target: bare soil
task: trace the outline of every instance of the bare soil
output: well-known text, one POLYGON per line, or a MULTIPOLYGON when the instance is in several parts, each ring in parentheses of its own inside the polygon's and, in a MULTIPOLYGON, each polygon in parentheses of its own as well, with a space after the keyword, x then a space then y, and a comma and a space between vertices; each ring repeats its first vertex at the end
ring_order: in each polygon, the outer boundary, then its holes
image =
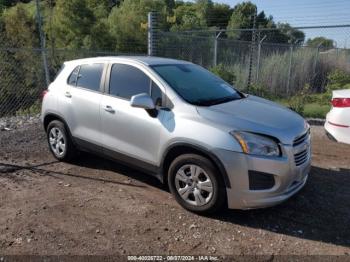
POLYGON ((326 138, 322 127, 312 127, 313 165, 308 183, 300 193, 281 205, 268 209, 244 211, 227 210, 210 217, 199 216, 186 211, 179 206, 164 186, 154 178, 118 164, 92 155, 84 154, 78 159, 69 164, 56 161, 49 152, 44 133, 40 125, 35 123, 16 130, 0 132, 0 254, 7 255, 16 254, 29 255, 116 255, 120 254, 137 255, 163 255, 167 254, 182 255, 202 255, 263 254, 267 255, 290 254, 319 254, 350 255, 350 146, 331 142, 326 138))

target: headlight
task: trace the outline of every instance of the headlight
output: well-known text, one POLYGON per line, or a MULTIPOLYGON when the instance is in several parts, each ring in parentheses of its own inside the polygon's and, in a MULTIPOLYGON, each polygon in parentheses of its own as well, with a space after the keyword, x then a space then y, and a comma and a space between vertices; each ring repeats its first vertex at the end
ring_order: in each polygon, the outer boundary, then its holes
POLYGON ((230 134, 234 136, 240 144, 244 153, 249 154, 255 155, 272 156, 280 156, 280 149, 277 143, 273 140, 269 138, 264 136, 251 133, 247 132, 233 131, 230 134))

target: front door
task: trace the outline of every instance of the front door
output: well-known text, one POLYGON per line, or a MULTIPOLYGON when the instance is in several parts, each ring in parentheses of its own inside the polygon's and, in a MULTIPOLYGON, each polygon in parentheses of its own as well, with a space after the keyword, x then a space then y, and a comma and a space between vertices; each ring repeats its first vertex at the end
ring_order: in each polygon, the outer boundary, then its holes
POLYGON ((117 158, 124 160, 128 162, 133 159, 141 160, 142 163, 134 163, 137 164, 145 164, 145 168, 151 168, 156 166, 159 153, 160 135, 163 127, 162 122, 163 117, 166 111, 158 110, 158 116, 153 116, 144 109, 131 107, 130 102, 130 98, 134 95, 142 93, 147 93, 151 95, 156 105, 161 106, 163 97, 163 92, 142 69, 131 65, 118 63, 111 66, 109 80, 109 92, 102 98, 101 105, 101 115, 103 134, 103 143, 104 151, 108 154, 115 154, 117 158))

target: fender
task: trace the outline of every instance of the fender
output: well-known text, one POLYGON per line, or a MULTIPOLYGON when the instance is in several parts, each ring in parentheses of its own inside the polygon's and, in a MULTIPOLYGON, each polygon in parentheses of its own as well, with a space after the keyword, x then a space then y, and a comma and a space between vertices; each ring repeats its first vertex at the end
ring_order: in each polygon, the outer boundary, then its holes
POLYGON ((216 155, 206 148, 202 146, 190 143, 184 142, 174 142, 167 147, 163 154, 161 162, 160 168, 163 172, 163 177, 166 175, 164 171, 164 170, 166 163, 166 158, 171 150, 177 148, 188 148, 198 152, 207 157, 217 166, 223 178, 225 185, 227 188, 231 188, 231 186, 230 181, 225 168, 221 161, 216 155))

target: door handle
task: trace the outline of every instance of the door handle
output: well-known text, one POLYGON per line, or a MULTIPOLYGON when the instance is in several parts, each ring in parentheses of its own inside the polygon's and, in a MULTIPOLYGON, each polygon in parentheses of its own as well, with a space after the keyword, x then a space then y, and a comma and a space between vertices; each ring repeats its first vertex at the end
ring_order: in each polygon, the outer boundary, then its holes
POLYGON ((107 112, 114 113, 115 111, 111 106, 107 105, 104 107, 104 110, 107 112))
POLYGON ((65 91, 65 96, 69 98, 73 97, 72 96, 71 93, 67 91, 66 93, 65 91))

